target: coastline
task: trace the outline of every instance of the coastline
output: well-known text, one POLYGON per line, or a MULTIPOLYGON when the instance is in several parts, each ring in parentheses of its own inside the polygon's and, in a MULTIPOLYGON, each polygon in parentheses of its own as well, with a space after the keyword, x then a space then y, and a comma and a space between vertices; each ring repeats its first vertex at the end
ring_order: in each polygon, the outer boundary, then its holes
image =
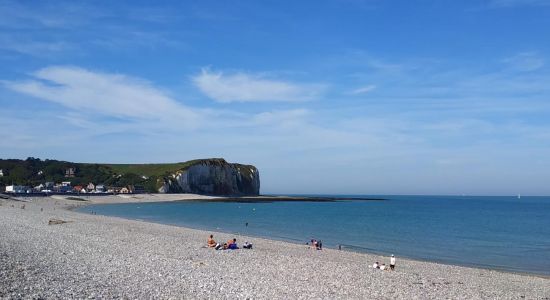
MULTIPOLYGON (((272 241, 283 242, 298 245, 304 245, 304 242, 301 240, 276 236, 262 237, 264 236, 248 233, 244 234, 238 231, 224 230, 220 228, 212 229, 205 227, 184 225, 180 224, 175 224, 167 222, 160 222, 138 218, 124 217, 117 217, 127 220, 159 224, 178 227, 206 232, 214 232, 220 234, 246 236, 250 238, 255 238, 266 239, 272 241)), ((441 264, 451 266, 481 269, 491 271, 514 274, 539 277, 542 278, 550 279, 550 274, 546 274, 536 273, 518 270, 512 270, 502 267, 503 268, 487 265, 481 265, 462 263, 455 263, 442 260, 421 258, 409 256, 405 256, 401 254, 399 259, 405 259, 420 262, 441 264)), ((129 202, 122 201, 109 203, 85 203, 92 206, 98 205, 119 204, 123 203, 127 204, 149 202, 166 203, 183 201, 204 202, 235 202, 234 198, 219 197, 215 199, 203 198, 205 199, 198 199, 190 197, 189 199, 183 200, 155 201, 129 202)), ((366 254, 383 257, 389 254, 379 251, 375 251, 372 249, 367 249, 351 245, 340 244, 343 248, 339 251, 343 251, 366 254)), ((79 211, 77 206, 66 208, 79 213, 90 214, 90 212, 79 211)), ((298 199, 291 200, 281 199, 275 201, 303 201, 298 199)), ((327 247, 325 243, 324 249, 331 249, 335 250, 337 246, 327 247)), ((383 199, 372 199, 374 201, 385 200, 383 199)), ((263 202, 262 200, 256 201, 249 199, 255 202, 263 202)), ((315 202, 321 200, 311 200, 315 202)), ((331 201, 338 201, 336 200, 328 200, 331 201)))
POLYGON ((45 199, 68 200, 73 200, 96 204, 134 203, 157 202, 190 201, 204 201, 253 202, 293 201, 318 202, 344 201, 348 200, 361 201, 383 201, 388 200, 383 198, 351 197, 297 196, 275 195, 241 196, 214 196, 197 194, 183 193, 168 194, 158 193, 130 194, 94 194, 90 195, 86 194, 58 194, 39 196, 26 196, 19 194, 14 196, 0 193, 0 199, 10 199, 22 201, 28 201, 24 199, 45 199))
MULTIPOLYGON (((550 279, 544 276, 487 269, 464 267, 400 258, 395 272, 385 272, 367 267, 375 261, 387 262, 388 258, 373 254, 329 249, 314 251, 303 245, 254 237, 236 236, 241 244, 245 239, 254 244, 254 250, 216 251, 202 247, 209 232, 200 230, 75 212, 68 209, 87 204, 101 204, 94 201, 79 201, 50 198, 37 198, 22 202, 0 199, 0 278, 0 298, 63 297, 78 298, 91 296, 113 298, 121 297, 138 298, 146 297, 237 298, 397 298, 403 299, 418 298, 465 298, 469 299, 500 298, 550 299, 550 279), (58 225, 47 225, 52 217, 72 222, 58 225), (44 284, 45 278, 60 284, 51 286, 44 284)), ((156 198, 118 198, 123 203, 152 201, 156 198)), ((225 241, 233 236, 226 233, 213 233, 218 240, 225 241)), ((180 196, 168 201, 198 200, 189 196, 179 200, 180 196)))

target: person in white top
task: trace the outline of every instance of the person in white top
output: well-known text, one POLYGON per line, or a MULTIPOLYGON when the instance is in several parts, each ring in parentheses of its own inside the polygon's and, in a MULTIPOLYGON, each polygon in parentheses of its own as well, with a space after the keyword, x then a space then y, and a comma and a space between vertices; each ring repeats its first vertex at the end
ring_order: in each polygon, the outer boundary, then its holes
POLYGON ((386 268, 385 264, 383 263, 380 267, 381 270, 385 270, 386 268))
POLYGON ((395 257, 392 253, 390 260, 390 269, 393 271, 395 267, 395 257))
POLYGON ((378 262, 376 262, 371 266, 376 269, 377 268, 379 268, 379 266, 378 262))

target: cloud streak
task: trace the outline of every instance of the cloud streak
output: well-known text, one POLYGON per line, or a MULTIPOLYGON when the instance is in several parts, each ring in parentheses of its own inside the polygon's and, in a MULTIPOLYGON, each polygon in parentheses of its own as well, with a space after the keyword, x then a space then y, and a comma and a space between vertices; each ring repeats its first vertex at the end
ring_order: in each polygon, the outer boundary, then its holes
POLYGON ((544 59, 540 57, 537 53, 533 52, 523 52, 516 55, 504 59, 503 62, 508 65, 513 69, 517 71, 528 72, 537 70, 542 68, 545 64, 544 59))
POLYGON ((208 69, 204 68, 201 73, 193 77, 192 80, 196 87, 203 93, 210 98, 218 102, 224 103, 237 102, 256 102, 279 101, 290 102, 311 100, 319 97, 322 90, 322 85, 316 85, 298 84, 285 81, 271 80, 259 76, 241 72, 229 75, 219 72, 213 72, 208 69))
POLYGON ((361 87, 354 90, 350 92, 350 94, 355 95, 366 94, 376 89, 376 85, 366 85, 368 86, 361 87))
POLYGON ((84 116, 92 114, 107 116, 115 118, 135 119, 160 121, 165 120, 177 120, 181 123, 191 126, 199 120, 199 114, 191 109, 179 103, 170 97, 147 81, 123 75, 95 72, 81 68, 68 66, 55 66, 41 69, 31 74, 34 79, 23 81, 5 81, 4 85, 11 90, 43 100, 55 103, 72 110, 80 112, 84 116))

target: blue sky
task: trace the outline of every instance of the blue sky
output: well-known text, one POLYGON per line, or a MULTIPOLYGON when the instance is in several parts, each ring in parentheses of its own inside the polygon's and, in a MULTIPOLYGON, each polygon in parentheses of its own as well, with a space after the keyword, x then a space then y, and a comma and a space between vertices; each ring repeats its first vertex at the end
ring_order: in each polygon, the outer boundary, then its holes
POLYGON ((228 161, 255 164, 261 172, 262 193, 437 194, 517 194, 550 195, 550 0, 408 1, 154 1, 87 1, 0 1, 0 124, 3 133, 0 142, 0 158, 25 158, 29 156, 83 162, 137 163, 182 161, 206 157, 225 157, 228 161))

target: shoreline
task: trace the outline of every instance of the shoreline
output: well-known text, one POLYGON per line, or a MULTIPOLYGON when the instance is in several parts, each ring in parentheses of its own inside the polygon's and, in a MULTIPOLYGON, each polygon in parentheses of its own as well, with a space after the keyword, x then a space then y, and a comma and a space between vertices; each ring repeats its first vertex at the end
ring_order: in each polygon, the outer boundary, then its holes
MULTIPOLYGON (((64 209, 81 214, 91 215, 93 214, 77 211, 82 206, 118 204, 155 203, 163 203, 193 201, 198 202, 241 202, 260 202, 283 201, 309 201, 313 202, 326 201, 338 201, 355 200, 355 198, 333 197, 286 196, 278 196, 262 195, 254 197, 244 197, 240 198, 234 197, 213 196, 196 194, 139 194, 135 195, 121 194, 116 195, 93 196, 85 200, 71 200, 72 196, 56 195, 42 198, 40 197, 17 197, 18 201, 26 199, 35 200, 39 201, 46 198, 71 202, 75 205, 66 206, 64 209)), ((440 260, 420 258, 400 255, 400 258, 419 262, 432 263, 450 266, 470 268, 513 274, 539 277, 541 278, 550 279, 550 274, 544 274, 510 270, 502 268, 463 263, 465 264, 452 263, 440 260)), ((220 234, 239 235, 244 236, 239 232, 223 231, 219 229, 210 230, 206 228, 183 226, 175 224, 155 222, 149 220, 128 218, 120 217, 116 216, 115 218, 134 221, 171 226, 187 229, 203 231, 212 231, 220 234)), ((386 256, 390 254, 375 251, 363 250, 352 245, 352 247, 343 247, 343 249, 337 251, 346 251, 356 253, 381 256, 386 256)), ((265 237, 253 235, 246 235, 252 238, 258 238, 298 245, 305 245, 296 240, 280 237, 265 237)), ((358 198, 359 201, 386 201, 386 199, 380 198, 358 198)), ((112 216, 102 215, 106 217, 114 217, 112 216)), ((334 248, 326 248, 329 249, 338 250, 334 248)))
MULTIPOLYGON (((533 273, 521 271, 515 271, 502 268, 471 264, 464 264, 452 263, 441 260, 419 258, 403 255, 399 255, 399 258, 418 262, 433 263, 448 266, 470 268, 512 274, 527 276, 532 276, 546 279, 550 279, 550 274, 533 273)), ((119 217, 117 216, 116 218, 133 221, 170 226, 187 229, 210 232, 220 234, 243 236, 254 238, 264 239, 272 241, 288 243, 290 244, 304 246, 305 244, 300 242, 296 239, 269 237, 263 237, 258 235, 250 234, 243 235, 242 233, 238 232, 225 231, 218 229, 210 230, 207 228, 188 226, 183 226, 175 224, 158 222, 143 219, 119 217)), ((374 251, 364 250, 354 250, 354 248, 360 249, 359 247, 342 245, 342 250, 337 249, 324 246, 323 249, 328 249, 337 251, 341 251, 385 257, 387 257, 391 254, 374 251)), ((200 200, 191 199, 187 200, 165 201, 167 203, 171 202, 188 201, 209 202, 209 200, 200 200)), ((77 211, 78 207, 71 207, 67 209, 80 214, 93 215, 89 213, 77 211)), ((104 204, 92 203, 88 205, 110 205, 108 204, 104 204)), ((102 215, 108 217, 112 217, 114 216, 102 215)), ((115 205, 120 203, 111 203, 115 205)))
MULTIPOLYGON (((44 266, 31 268, 40 275, 70 265, 77 270, 90 263, 100 269, 91 272, 92 278, 107 274, 121 276, 127 279, 117 283, 120 287, 112 285, 110 278, 98 280, 111 291, 122 291, 120 295, 168 298, 175 295, 184 296, 180 291, 188 291, 193 298, 230 298, 215 293, 231 289, 231 295, 240 298, 268 298, 270 286, 280 292, 274 298, 299 298, 300 292, 324 298, 507 298, 550 299, 550 278, 536 274, 469 267, 398 257, 396 272, 385 272, 366 267, 376 261, 386 261, 387 257, 371 253, 325 249, 321 251, 313 251, 298 243, 238 235, 239 239, 246 239, 254 244, 254 250, 220 251, 202 248, 209 231, 148 222, 76 212, 68 209, 93 203, 68 200, 39 198, 21 202, 0 199, 0 270, 4 276, 0 281, 0 290, 12 291, 8 294, 0 293, 0 297, 15 298, 23 291, 24 298, 36 295, 47 297, 63 296, 62 292, 50 287, 31 288, 40 281, 38 277, 20 278, 9 266, 14 264, 10 258, 24 264, 44 266), (151 279, 167 289, 168 293, 151 294, 151 290, 141 288, 122 270, 109 268, 112 261, 125 262, 132 265, 130 273, 147 282, 147 270, 152 269, 163 272, 150 258, 158 255, 172 264, 162 265, 175 274, 179 274, 187 279, 167 286, 161 281, 151 279), (54 248, 59 244, 80 249, 73 254, 73 260, 64 260, 67 251, 51 251, 40 247, 40 241, 54 248), (71 223, 47 226, 47 219, 54 217, 65 219, 71 223), (241 273, 243 265, 248 270, 251 265, 263 272, 241 273), (225 268, 227 264, 239 275, 234 280, 225 268), (214 290, 194 290, 193 286, 205 284, 214 290), (310 265, 314 267, 321 277, 309 276, 310 265), (401 287, 399 291, 386 289, 388 283, 401 287), (178 251, 185 260, 174 260, 172 254, 178 251), (93 255, 97 252, 109 256, 111 262, 105 262, 102 256, 93 255), (187 260, 204 262, 201 268, 191 264, 187 260), (34 256, 45 261, 39 263, 29 258, 34 256), (134 267, 134 261, 123 258, 135 257, 138 263, 134 267), (143 251, 134 249, 135 244, 142 245, 143 251), (36 292, 25 295, 25 287, 36 292), (289 293, 282 289, 291 286, 289 293), (159 240, 154 244, 147 239, 159 240), (124 289, 130 286, 138 290, 124 289), (50 295, 52 289, 58 291, 50 295)), ((77 274, 77 283, 87 286, 71 296, 77 298, 93 294, 110 298, 101 289, 86 283, 87 275, 77 274)), ((213 232, 214 236, 228 238, 236 234, 213 232)), ((61 272, 61 281, 70 280, 71 276, 61 272)))
POLYGON ((192 200, 197 201, 216 201, 239 202, 265 202, 288 201, 315 202, 323 202, 346 201, 352 200, 355 201, 388 201, 384 198, 374 197, 350 196, 346 197, 326 196, 297 196, 275 195, 241 196, 219 196, 183 193, 164 194, 160 193, 126 194, 69 194, 33 195, 27 196, 23 194, 17 194, 13 195, 0 193, 0 199, 10 199, 14 200, 31 199, 38 199, 51 198, 61 200, 73 200, 91 202, 95 204, 122 203, 159 202, 186 201, 192 200))

